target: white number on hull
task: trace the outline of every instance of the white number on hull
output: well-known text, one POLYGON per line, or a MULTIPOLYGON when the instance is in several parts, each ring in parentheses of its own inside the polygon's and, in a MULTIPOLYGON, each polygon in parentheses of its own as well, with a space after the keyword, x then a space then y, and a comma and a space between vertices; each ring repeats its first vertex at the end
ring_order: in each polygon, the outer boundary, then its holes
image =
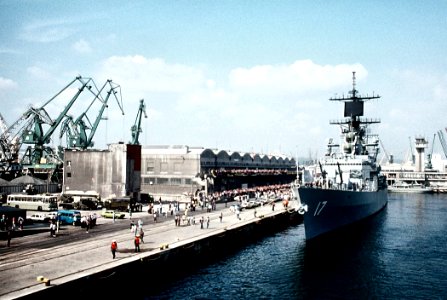
POLYGON ((318 216, 321 212, 327 203, 327 201, 322 201, 324 202, 319 202, 314 212, 314 216, 318 216))

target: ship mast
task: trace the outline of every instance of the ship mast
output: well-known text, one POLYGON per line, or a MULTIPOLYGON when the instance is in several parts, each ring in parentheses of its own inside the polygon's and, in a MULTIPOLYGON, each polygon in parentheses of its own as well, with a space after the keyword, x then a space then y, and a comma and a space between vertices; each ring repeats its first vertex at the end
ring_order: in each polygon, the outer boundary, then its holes
POLYGON ((352 89, 345 97, 344 93, 341 97, 333 97, 328 100, 333 101, 345 101, 344 114, 345 119, 341 120, 334 120, 330 121, 330 125, 340 125, 343 135, 345 135, 346 142, 352 144, 354 150, 354 154, 363 154, 366 149, 364 146, 371 146, 363 139, 366 135, 366 128, 369 124, 380 123, 380 119, 375 119, 363 118, 364 112, 364 102, 374 99, 379 99, 381 96, 373 94, 372 96, 367 95, 365 96, 360 95, 356 89, 356 83, 355 70, 352 77, 352 89))

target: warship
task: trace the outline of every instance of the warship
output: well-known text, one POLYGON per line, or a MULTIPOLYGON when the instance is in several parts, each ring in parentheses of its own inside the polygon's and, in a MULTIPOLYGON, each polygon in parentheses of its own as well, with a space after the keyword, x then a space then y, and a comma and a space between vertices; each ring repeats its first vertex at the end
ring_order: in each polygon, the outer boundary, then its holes
POLYGON ((369 100, 381 98, 379 95, 365 96, 360 95, 356 89, 356 81, 355 72, 353 72, 352 80, 353 84, 352 90, 345 96, 331 98, 328 100, 344 102, 344 120, 330 121, 330 125, 339 125, 341 130, 341 139, 340 144, 334 143, 333 139, 329 139, 326 153, 313 168, 313 172, 306 171, 312 176, 304 176, 300 183, 296 188, 301 205, 299 211, 303 214, 306 240, 311 240, 332 233, 377 213, 387 205, 388 198, 386 177, 381 172, 381 168, 377 160, 379 151, 379 140, 378 135, 369 134, 369 125, 379 123, 380 119, 371 119, 363 117, 364 111, 364 103, 369 100))

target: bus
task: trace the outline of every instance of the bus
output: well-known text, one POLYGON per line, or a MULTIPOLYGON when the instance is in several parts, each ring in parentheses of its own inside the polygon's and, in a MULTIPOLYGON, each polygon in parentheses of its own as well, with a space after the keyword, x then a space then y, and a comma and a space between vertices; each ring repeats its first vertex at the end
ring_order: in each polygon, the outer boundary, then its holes
POLYGON ((50 211, 57 210, 58 195, 44 194, 31 195, 25 194, 11 194, 7 196, 7 205, 12 207, 29 210, 42 211, 50 211))

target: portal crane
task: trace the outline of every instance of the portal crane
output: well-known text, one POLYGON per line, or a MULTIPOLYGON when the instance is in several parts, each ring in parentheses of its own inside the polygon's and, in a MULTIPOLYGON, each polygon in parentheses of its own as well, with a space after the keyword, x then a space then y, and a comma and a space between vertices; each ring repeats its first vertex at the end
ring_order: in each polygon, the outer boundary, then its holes
POLYGON ((3 132, 0 137, 0 144, 1 152, 0 161, 1 171, 20 171, 22 168, 19 162, 19 152, 22 144, 21 135, 25 130, 30 130, 33 124, 33 116, 38 116, 45 122, 49 121, 48 115, 44 114, 37 109, 30 106, 20 117, 20 118, 5 130, 6 123, 7 122, 3 121, 3 132))
POLYGON ((26 150, 22 161, 22 165, 28 165, 32 166, 47 162, 42 158, 48 158, 55 161, 55 163, 60 163, 60 160, 50 147, 46 147, 45 144, 48 144, 53 133, 63 120, 67 113, 79 96, 84 90, 86 87, 90 92, 95 85, 92 78, 85 78, 78 76, 58 93, 37 110, 40 113, 34 115, 33 120, 34 129, 25 130, 22 134, 22 141, 26 144, 33 144, 34 147, 29 146, 26 150), (45 110, 45 106, 52 101, 68 88, 78 81, 82 84, 76 93, 56 119, 53 121, 45 110), (42 126, 42 125, 45 123, 51 126, 45 133, 42 126), (41 115, 48 116, 49 121, 45 121, 41 115))
POLYGON ((433 137, 432 146, 431 144, 431 149, 430 153, 427 154, 427 162, 426 167, 427 169, 431 169, 433 168, 432 163, 432 157, 434 149, 434 144, 436 136, 436 132, 433 137))
POLYGON ((101 120, 104 120, 103 115, 104 111, 108 106, 108 101, 111 95, 113 95, 123 115, 124 113, 121 95, 121 90, 119 85, 112 82, 112 80, 107 80, 103 86, 90 104, 85 112, 80 115, 73 124, 74 128, 69 136, 67 144, 69 148, 75 148, 84 150, 90 147, 94 147, 93 138, 95 134, 99 124, 101 120), (99 113, 96 118, 94 123, 92 124, 89 119, 87 113, 95 102, 98 99, 102 104, 99 113), (102 93, 108 85, 109 87, 105 99, 102 98, 102 93), (91 129, 89 134, 87 137, 87 129, 91 129))
POLYGON ((66 147, 69 148, 73 148, 74 145, 71 145, 71 142, 70 137, 79 135, 79 133, 77 128, 74 122, 73 116, 71 115, 67 115, 64 120, 61 124, 61 128, 59 136, 60 140, 65 134, 66 138, 66 147))
POLYGON ((0 114, 0 127, 1 131, 0 142, 0 160, 2 161, 6 159, 8 155, 8 149, 9 151, 8 143, 10 136, 8 132, 7 131, 8 127, 1 113, 0 114))
MULTIPOLYGON (((447 146, 446 142, 444 138, 443 132, 440 129, 438 132, 438 136, 444 152, 444 154, 447 160, 447 146)), ((447 128, 445 128, 445 129, 447 133, 447 128)))
POLYGON ((142 114, 144 113, 145 118, 147 118, 147 116, 145 108, 144 99, 141 99, 139 108, 134 125, 131 128, 132 142, 131 140, 130 144, 135 145, 139 145, 139 135, 142 131, 141 126, 141 122, 142 114))
MULTIPOLYGON (((379 139, 379 141, 385 155, 384 157, 386 160, 386 162, 392 164, 393 162, 393 160, 391 156, 390 156, 385 148, 381 139, 379 139)), ((383 163, 383 157, 380 162, 381 166, 383 163)))

